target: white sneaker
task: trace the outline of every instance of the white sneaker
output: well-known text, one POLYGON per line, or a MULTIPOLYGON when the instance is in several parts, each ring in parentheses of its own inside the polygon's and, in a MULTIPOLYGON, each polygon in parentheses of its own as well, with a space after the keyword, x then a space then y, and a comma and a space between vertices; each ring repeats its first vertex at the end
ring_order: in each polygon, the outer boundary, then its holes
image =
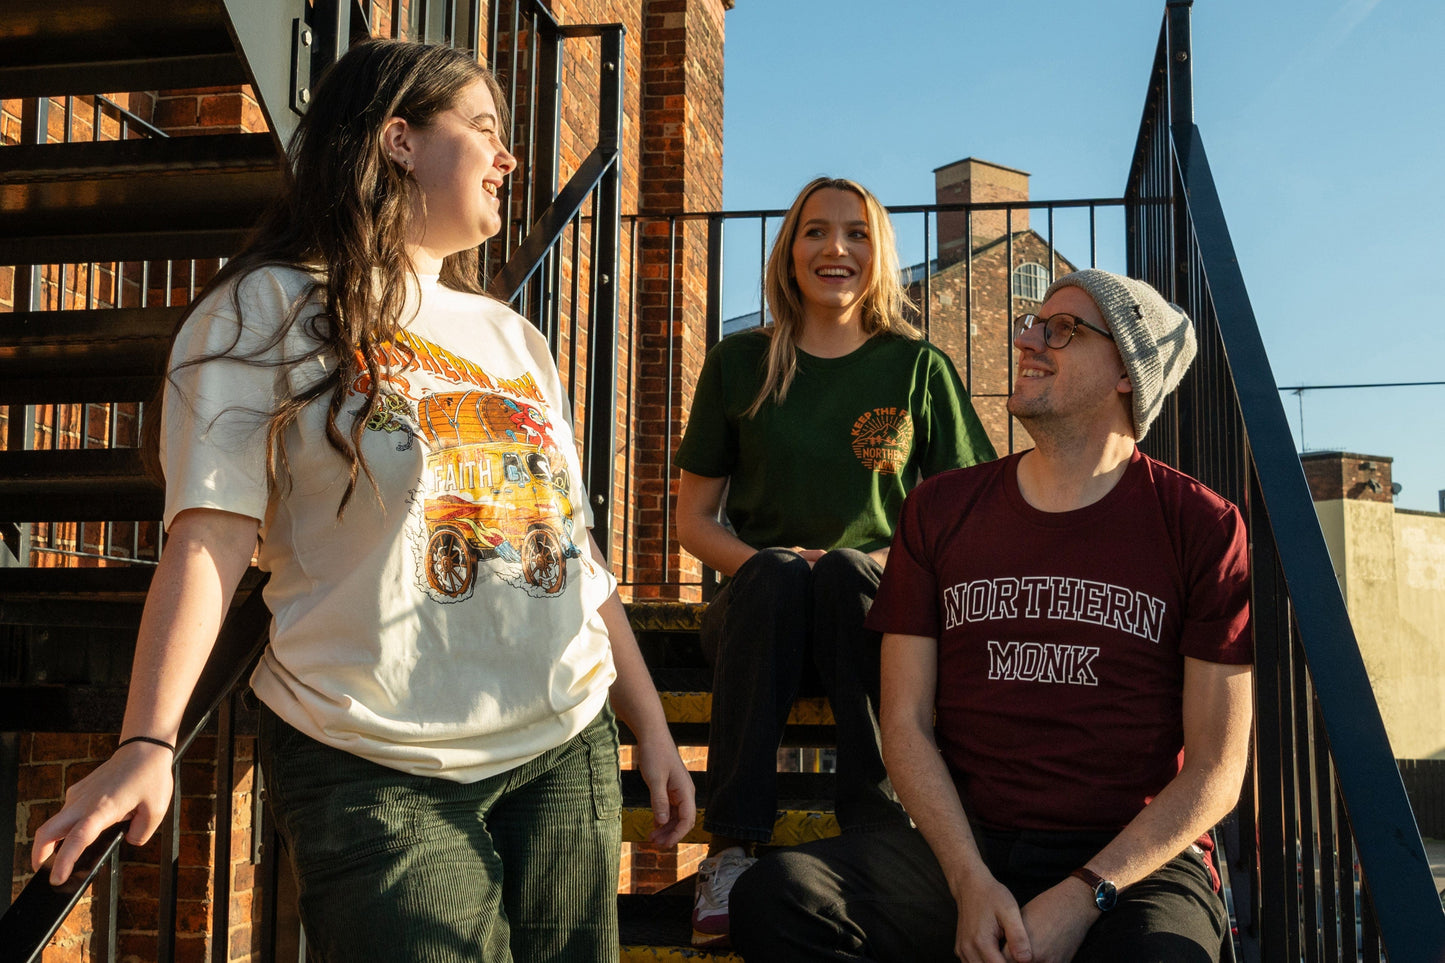
POLYGON ((729 914, 729 901, 731 890, 738 877, 758 860, 747 856, 741 847, 734 846, 702 861, 697 872, 695 905, 692 917, 692 944, 701 947, 720 947, 728 944, 730 919, 729 914))

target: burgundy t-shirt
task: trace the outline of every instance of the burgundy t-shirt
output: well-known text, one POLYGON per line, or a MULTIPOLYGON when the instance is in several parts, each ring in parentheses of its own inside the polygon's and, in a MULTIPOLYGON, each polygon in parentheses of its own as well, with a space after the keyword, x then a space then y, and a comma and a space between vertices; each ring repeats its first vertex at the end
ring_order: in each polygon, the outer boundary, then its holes
POLYGON ((1232 665, 1252 662, 1247 549, 1244 525, 1236 507, 1189 477, 1137 452, 1114 489, 1099 502, 1072 512, 1046 513, 1030 507, 1018 492, 1016 455, 984 465, 941 473, 916 487, 904 505, 880 589, 866 624, 876 630, 938 639, 937 744, 974 820, 998 829, 1117 830, 1125 825, 1179 772, 1183 745, 1182 706, 1183 656, 1232 665))

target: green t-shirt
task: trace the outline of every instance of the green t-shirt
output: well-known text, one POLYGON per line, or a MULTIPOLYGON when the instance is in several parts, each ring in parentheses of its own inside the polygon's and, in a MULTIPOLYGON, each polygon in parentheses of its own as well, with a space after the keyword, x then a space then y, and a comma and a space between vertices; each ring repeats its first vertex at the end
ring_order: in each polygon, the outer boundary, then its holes
POLYGON ((854 548, 869 552, 888 545, 905 496, 922 477, 994 459, 994 451, 949 357, 926 342, 887 334, 876 335, 846 357, 820 358, 798 351, 797 372, 783 405, 765 404, 753 419, 745 416, 762 383, 770 337, 765 328, 728 336, 709 353, 698 380, 691 413, 675 462, 683 469, 703 477, 730 477, 726 513, 738 537, 752 547, 854 548))

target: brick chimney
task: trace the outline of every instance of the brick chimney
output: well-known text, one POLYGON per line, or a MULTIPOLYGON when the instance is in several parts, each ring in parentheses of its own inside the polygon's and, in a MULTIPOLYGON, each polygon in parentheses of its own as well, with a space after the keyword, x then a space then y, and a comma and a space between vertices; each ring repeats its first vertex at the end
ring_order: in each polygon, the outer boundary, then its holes
MULTIPOLYGON (((967 158, 935 169, 935 195, 937 204, 1007 202, 1026 202, 1029 198, 1029 173, 974 158, 967 158)), ((1016 232, 1029 229, 1029 210, 1025 207, 1013 210, 1010 222, 1008 210, 975 211, 972 216, 972 243, 974 248, 1004 235, 1010 226, 1016 232)), ((964 260, 967 255, 967 212, 941 212, 938 221, 939 268, 964 260)))
POLYGON ((1301 461, 1313 500, 1317 502, 1348 499, 1393 504, 1391 471, 1393 458, 1336 451, 1302 453, 1301 461))

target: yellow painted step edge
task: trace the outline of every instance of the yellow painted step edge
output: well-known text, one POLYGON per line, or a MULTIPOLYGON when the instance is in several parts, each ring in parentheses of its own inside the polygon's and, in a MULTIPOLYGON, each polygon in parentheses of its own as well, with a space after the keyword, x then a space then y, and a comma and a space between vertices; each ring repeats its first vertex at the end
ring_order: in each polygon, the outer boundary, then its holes
MULTIPOLYGON (((710 721, 712 697, 710 693, 670 691, 659 693, 668 723, 704 723, 710 721)), ((800 698, 795 701, 788 718, 788 723, 796 725, 834 725, 834 720, 828 700, 822 696, 800 698)))
POLYGON ((625 945, 621 947, 621 963, 647 963, 647 961, 692 961, 692 963, 704 963, 709 960, 715 963, 742 963, 742 958, 730 952, 681 947, 632 946, 625 945))
POLYGON ((671 631, 694 632, 699 630, 702 614, 706 607, 706 603, 671 602, 636 600, 625 605, 631 626, 637 631, 671 631))
MULTIPOLYGON (((831 812, 808 810, 790 810, 781 812, 775 823, 771 845, 788 846, 839 835, 840 831, 835 814, 831 812)), ((622 811, 622 838, 624 842, 644 843, 653 828, 652 813, 647 808, 624 807, 622 811)), ((681 841, 687 843, 705 843, 710 841, 710 834, 702 828, 704 811, 699 810, 696 827, 681 841)))

